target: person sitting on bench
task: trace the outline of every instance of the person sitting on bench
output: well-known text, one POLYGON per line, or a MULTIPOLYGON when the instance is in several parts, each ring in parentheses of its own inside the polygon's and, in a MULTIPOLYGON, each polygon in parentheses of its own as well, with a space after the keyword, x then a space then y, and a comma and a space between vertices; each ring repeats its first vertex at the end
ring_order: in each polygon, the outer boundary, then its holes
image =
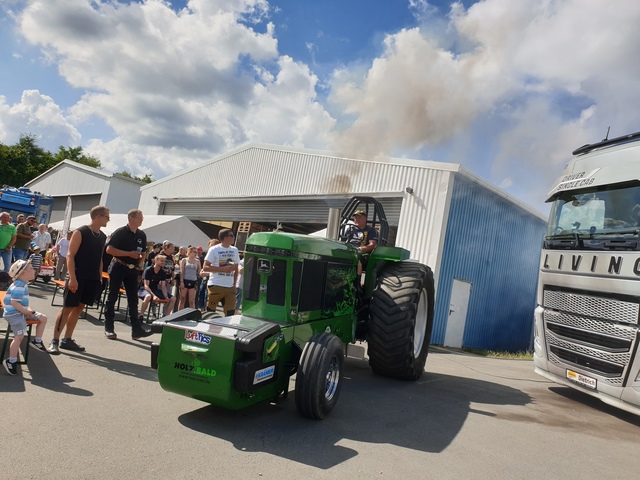
POLYGON ((164 268, 166 259, 165 255, 159 254, 153 258, 154 265, 146 268, 143 274, 143 280, 144 290, 142 290, 140 295, 143 300, 140 313, 140 318, 143 319, 147 308, 151 302, 158 302, 168 300, 165 306, 164 313, 165 316, 172 312, 176 299, 168 291, 168 283, 170 278, 164 268))

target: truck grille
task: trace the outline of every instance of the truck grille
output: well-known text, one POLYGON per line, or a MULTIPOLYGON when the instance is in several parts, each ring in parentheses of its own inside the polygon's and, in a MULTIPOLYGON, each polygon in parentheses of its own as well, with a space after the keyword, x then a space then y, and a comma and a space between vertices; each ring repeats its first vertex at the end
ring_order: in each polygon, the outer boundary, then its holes
POLYGON ((637 324, 638 320, 639 306, 637 302, 632 302, 608 298, 558 290, 544 290, 544 306, 550 308, 562 311, 574 313, 583 316, 601 318, 624 323, 637 324))
POLYGON ((590 292, 578 291, 565 291, 556 288, 544 290, 544 317, 545 336, 549 360, 560 367, 575 366, 603 377, 601 381, 614 386, 621 386, 630 363, 638 338, 638 315, 640 302, 632 297, 619 299, 606 298, 590 292))

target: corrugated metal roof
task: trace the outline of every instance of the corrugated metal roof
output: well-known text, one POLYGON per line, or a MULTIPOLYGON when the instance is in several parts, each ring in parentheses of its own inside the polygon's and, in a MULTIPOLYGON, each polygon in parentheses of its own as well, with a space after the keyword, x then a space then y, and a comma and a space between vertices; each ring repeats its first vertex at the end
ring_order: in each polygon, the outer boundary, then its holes
POLYGON ((55 197, 54 211, 65 210, 67 195, 80 200, 74 204, 74 213, 88 212, 87 206, 92 202, 91 207, 100 204, 109 207, 113 213, 123 213, 133 208, 137 208, 140 200, 140 187, 142 182, 67 160, 64 160, 26 185, 33 190, 55 197))
MULTIPOLYGON (((402 192, 412 182, 415 170, 408 171, 407 166, 415 166, 416 161, 408 161, 403 165, 396 159, 370 161, 341 158, 312 151, 286 149, 263 146, 249 146, 213 160, 205 164, 170 176, 142 187, 142 208, 153 208, 154 204, 148 200, 154 196, 160 199, 185 198, 264 197, 283 197, 317 195, 350 195, 354 192, 377 194, 402 192)), ((421 167, 442 170, 457 170, 459 165, 424 161, 420 163, 421 167)))
POLYGON ((84 168, 71 164, 76 162, 63 161, 63 162, 54 167, 30 182, 27 186, 35 191, 39 191, 52 196, 57 196, 93 194, 102 194, 103 191, 108 190, 109 184, 109 176, 102 174, 99 175, 94 172, 89 172, 84 168))
POLYGON ((73 161, 65 159, 56 165, 25 184, 25 186, 30 187, 35 184, 40 185, 49 177, 55 175, 61 171, 64 171, 65 175, 72 169, 86 173, 83 178, 87 178, 86 175, 101 177, 108 179, 116 178, 116 179, 136 184, 140 186, 145 185, 145 183, 138 180, 96 168, 73 161))
POLYGON ((203 165, 142 187, 140 207, 145 212, 156 213, 160 204, 164 205, 164 212, 177 213, 171 202, 179 202, 193 207, 193 213, 197 215, 203 210, 195 202, 228 202, 239 207, 242 200, 267 201, 285 201, 313 200, 337 198, 343 201, 355 194, 373 196, 379 198, 390 197, 403 198, 395 244, 411 250, 413 258, 430 265, 437 271, 437 258, 442 238, 441 232, 446 224, 445 211, 450 172, 459 170, 459 165, 424 161, 403 161, 396 159, 378 159, 374 161, 346 159, 310 151, 300 151, 262 146, 251 146, 233 152, 203 165), (412 189, 412 194, 405 192, 408 187, 412 189))
POLYGON ((426 170, 457 172, 501 196, 520 208, 542 219, 543 215, 457 164, 389 157, 376 157, 370 160, 340 157, 333 153, 306 149, 254 144, 239 148, 203 164, 179 172, 142 187, 140 208, 145 211, 156 212, 158 201, 175 199, 240 197, 286 197, 306 195, 326 195, 335 194, 350 195, 354 192, 374 194, 395 193, 401 192, 426 170), (252 179, 244 180, 244 175, 250 175, 252 179))

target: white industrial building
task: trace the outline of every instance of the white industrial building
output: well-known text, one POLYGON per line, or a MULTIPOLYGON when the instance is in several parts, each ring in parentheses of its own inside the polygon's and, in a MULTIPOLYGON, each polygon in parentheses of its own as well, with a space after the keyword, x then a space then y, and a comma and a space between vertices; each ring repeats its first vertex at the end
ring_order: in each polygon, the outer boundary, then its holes
POLYGON ((74 216, 88 213, 95 205, 103 205, 108 207, 112 213, 127 213, 130 209, 138 207, 140 196, 140 187, 145 183, 120 175, 111 173, 68 160, 64 160, 58 164, 24 185, 32 191, 54 197, 54 205, 50 222, 63 220, 68 196, 72 198, 74 216))
POLYGON ((139 207, 146 214, 184 215, 193 220, 228 222, 256 222, 262 225, 282 226, 285 231, 310 232, 326 226, 330 208, 341 208, 352 195, 375 196, 384 206, 390 226, 389 238, 396 245, 410 250, 413 258, 430 266, 434 272, 437 290, 436 313, 432 342, 445 345, 514 350, 527 348, 530 340, 540 248, 546 219, 536 211, 456 164, 390 158, 367 160, 344 158, 323 152, 263 145, 251 145, 235 150, 198 166, 172 175, 142 187, 139 207))

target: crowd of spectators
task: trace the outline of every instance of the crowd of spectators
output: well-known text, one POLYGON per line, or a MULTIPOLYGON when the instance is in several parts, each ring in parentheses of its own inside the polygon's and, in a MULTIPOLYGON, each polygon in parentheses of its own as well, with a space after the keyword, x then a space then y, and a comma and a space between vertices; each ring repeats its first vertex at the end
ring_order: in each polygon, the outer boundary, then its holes
MULTIPOLYGON (((143 325, 148 309, 154 309, 154 316, 168 315, 185 308, 196 308, 202 311, 214 311, 221 306, 226 315, 239 314, 242 296, 242 279, 243 261, 236 247, 234 233, 229 229, 224 229, 205 246, 177 246, 169 240, 149 244, 142 228, 143 216, 140 210, 129 211, 129 224, 116 230, 108 238, 101 229, 109 222, 109 209, 97 205, 91 212, 91 224, 68 232, 58 232, 44 224, 38 224, 34 216, 17 215, 14 221, 8 212, 0 213, 0 272, 8 272, 13 265, 20 265, 20 271, 29 273, 20 277, 20 292, 28 301, 28 286, 34 283, 44 266, 50 269, 55 280, 64 282, 63 306, 57 315, 51 342, 48 348, 42 348, 43 321, 36 339, 38 349, 57 356, 62 348, 82 352, 86 349, 71 339, 74 328, 84 308, 100 301, 105 302, 105 336, 109 339, 117 338, 114 329, 114 307, 123 285, 127 294, 128 313, 133 340, 152 335, 143 325)), ((0 305, 0 310, 8 309, 15 316, 31 314, 24 300, 25 309, 16 308, 9 299, 9 305, 0 305)), ((16 361, 13 349, 5 367, 10 374, 16 373, 11 363, 16 361)), ((22 322, 15 321, 11 324, 16 340, 22 330, 13 330, 13 325, 21 326, 22 322)), ((14 284, 18 277, 11 275, 14 284)))

